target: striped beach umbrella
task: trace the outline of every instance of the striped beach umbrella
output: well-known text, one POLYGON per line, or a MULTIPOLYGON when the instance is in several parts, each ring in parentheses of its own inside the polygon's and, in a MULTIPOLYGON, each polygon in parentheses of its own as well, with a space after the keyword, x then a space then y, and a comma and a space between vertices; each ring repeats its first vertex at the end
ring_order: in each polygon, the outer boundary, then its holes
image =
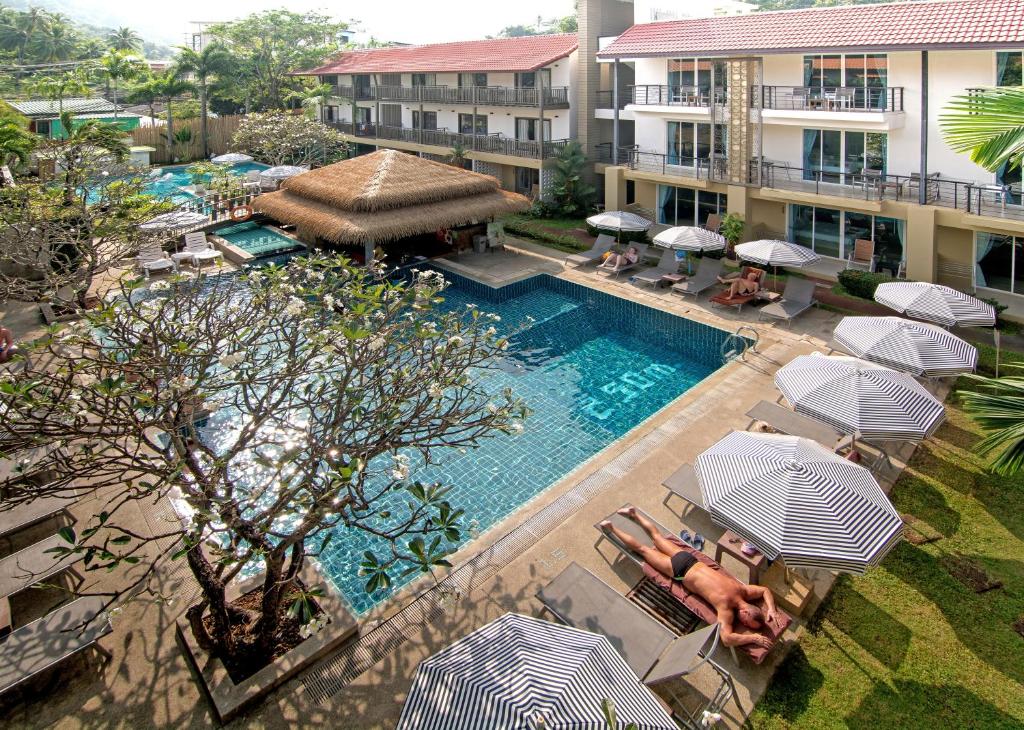
POLYGON ((801 267, 817 261, 821 258, 809 248, 786 241, 764 239, 740 244, 736 246, 735 253, 741 259, 765 265, 801 267))
POLYGON ((677 730, 676 724, 604 636, 509 612, 420 663, 396 730, 533 730, 542 725, 549 730, 560 728, 603 730, 607 727, 602 711, 602 700, 612 699, 622 726, 634 722, 639 730, 677 730))
POLYGON ((691 226, 680 226, 667 229, 656 235, 653 239, 655 245, 665 248, 690 252, 698 252, 720 250, 724 249, 727 244, 726 239, 720 234, 703 228, 691 226))
POLYGON ((586 219, 587 223, 594 227, 608 230, 633 232, 646 231, 653 225, 652 221, 635 214, 623 211, 606 211, 594 215, 586 219))
POLYGON ((822 569, 837 572, 863 573, 868 566, 876 565, 902 537, 903 521, 868 470, 841 457, 813 441, 792 436, 734 431, 698 456, 694 464, 705 504, 715 521, 741 535, 770 559, 782 558, 788 567, 822 569))
POLYGON ((198 212, 183 210, 177 210, 159 215, 139 225, 140 230, 148 232, 163 232, 201 225, 210 222, 210 216, 198 212))
POLYGON ((916 375, 928 377, 951 376, 975 371, 978 355, 976 347, 940 327, 897 317, 851 317, 843 318, 833 333, 833 339, 847 352, 857 357, 916 375))
POLYGON ((959 326, 995 326, 995 312, 992 306, 974 297, 946 286, 923 282, 889 282, 878 285, 873 298, 878 302, 908 316, 936 323, 946 327, 959 326))
POLYGON ((921 440, 934 432, 945 418, 944 406, 922 387, 911 375, 853 357, 813 355, 796 357, 776 373, 774 382, 795 410, 832 426, 843 433, 868 440, 921 440))

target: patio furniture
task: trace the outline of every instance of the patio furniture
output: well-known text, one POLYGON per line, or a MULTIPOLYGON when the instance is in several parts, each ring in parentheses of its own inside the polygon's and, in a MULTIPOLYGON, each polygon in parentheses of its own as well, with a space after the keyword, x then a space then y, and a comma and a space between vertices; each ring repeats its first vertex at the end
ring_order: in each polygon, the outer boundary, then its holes
POLYGON ((185 234, 184 241, 184 250, 171 256, 178 262, 185 260, 190 260, 192 266, 198 268, 205 261, 223 260, 223 253, 210 242, 204 232, 198 231, 185 234))
POLYGON ((35 584, 66 570, 71 570, 71 566, 79 557, 75 552, 59 557, 50 551, 61 546, 67 547, 68 543, 59 535, 54 535, 0 560, 0 634, 10 630, 11 620, 9 597, 35 584))
POLYGON ((96 596, 81 598, 54 610, 45 616, 12 632, 0 646, 0 694, 5 692, 86 649, 93 647, 108 660, 112 655, 100 646, 98 641, 113 631, 108 617, 96 618, 80 630, 75 630, 86 621, 95 617, 103 608, 105 598, 96 596))
POLYGON ((854 246, 846 262, 846 269, 863 268, 869 272, 874 272, 878 258, 875 254, 874 249, 874 241, 867 239, 855 239, 854 246))
MULTIPOLYGON (((702 495, 696 474, 691 464, 684 464, 661 483, 668 491, 662 503, 667 506, 672 497, 679 497, 690 506, 694 507, 706 513, 702 495)), ((689 510, 684 508, 683 515, 689 510)))
POLYGON ((51 496, 39 498, 20 504, 8 510, 0 511, 0 537, 20 530, 66 511, 78 500, 78 493, 74 489, 71 494, 51 496))
POLYGON ((598 266, 596 273, 603 274, 616 277, 623 272, 629 271, 639 266, 643 261, 648 249, 648 244, 638 243, 632 243, 628 245, 626 250, 631 247, 636 249, 637 257, 635 262, 629 263, 622 265, 612 265, 608 259, 598 266))
POLYGON ((814 294, 816 286, 814 281, 807 279, 800 279, 791 276, 787 282, 780 301, 768 304, 759 310, 759 319, 766 316, 784 320, 789 323, 795 318, 814 305, 814 294))
POLYGON ((136 264, 142 271, 147 279, 154 272, 170 270, 177 270, 176 262, 166 254, 158 244, 150 244, 143 247, 136 258, 136 264))
POLYGON ((723 554, 729 555, 747 567, 750 584, 759 584, 761 569, 766 561, 765 555, 759 551, 750 556, 743 551, 744 538, 731 530, 726 530, 716 542, 715 557, 716 562, 721 562, 723 554))
POLYGON ((537 599, 557 620, 570 626, 606 636, 644 684, 651 686, 677 679, 685 679, 705 665, 718 675, 718 680, 700 705, 691 709, 668 687, 679 708, 685 711, 687 727, 700 728, 704 711, 718 713, 736 693, 731 675, 713 658, 719 644, 719 625, 713 624, 688 634, 678 635, 585 568, 573 562, 536 594, 537 599))
POLYGON ((504 253, 505 249, 506 236, 502 222, 492 222, 487 225, 486 245, 486 249, 492 252, 496 249, 501 249, 504 253))
POLYGON ((718 277, 721 272, 723 264, 722 260, 705 257, 699 261, 696 273, 687 280, 673 285, 670 291, 682 295, 692 295, 696 297, 705 290, 715 285, 718 281, 718 277))
MULTIPOLYGON (((925 186, 926 200, 930 202, 937 200, 941 200, 941 184, 939 181, 941 177, 941 172, 936 172, 927 174, 925 186)), ((912 193, 916 191, 917 194, 911 197, 917 198, 919 196, 921 176, 919 172, 911 172, 909 176, 908 189, 908 193, 912 193)))
POLYGON ((583 253, 571 255, 567 257, 563 260, 563 266, 567 266, 571 265, 575 267, 585 266, 594 263, 599 262, 604 255, 609 251, 616 241, 613 236, 606 234, 600 234, 595 241, 590 250, 583 253))
POLYGON ((833 338, 843 350, 854 356, 911 374, 930 378, 953 376, 973 372, 977 366, 978 352, 976 347, 939 326, 905 319, 900 317, 851 317, 843 318, 833 331, 833 338))
POLYGON ((809 105, 809 89, 806 87, 792 87, 792 100, 794 109, 807 109, 809 105))
POLYGON ((720 229, 722 220, 720 215, 716 214, 709 214, 706 219, 705 223, 703 227, 707 230, 717 233, 720 229))
MULTIPOLYGON (((729 299, 727 289, 714 296, 709 300, 713 305, 717 305, 725 307, 731 306, 737 308, 737 311, 742 311, 743 306, 753 301, 757 298, 756 293, 748 294, 737 294, 729 299)), ((746 278, 752 272, 758 273, 757 283, 759 288, 763 285, 766 274, 766 270, 745 266, 740 273, 740 277, 746 278)))
MULTIPOLYGON (((635 553, 622 543, 609 531, 602 529, 599 522, 595 527, 602 534, 598 541, 607 540, 622 554, 643 570, 645 577, 671 593, 674 598, 708 625, 717 623, 717 612, 704 598, 687 590, 681 581, 674 581, 663 575, 646 563, 641 555, 635 553)), ((707 567, 727 573, 723 567, 702 552, 687 545, 670 531, 641 510, 636 511, 653 523, 666 539, 681 549, 691 554, 707 567)), ((740 633, 761 633, 776 642, 792 621, 791 616, 778 609, 776 621, 755 632, 741 626, 734 627, 734 631, 740 633)), ((635 538, 640 543, 649 546, 653 545, 648 534, 637 523, 615 512, 607 518, 619 529, 635 538)), ((758 664, 762 662, 771 650, 754 645, 737 647, 758 664)), ((631 507, 628 503, 623 507, 631 507)))
MULTIPOLYGON (((777 432, 814 441, 835 452, 850 445, 851 439, 827 424, 796 412, 776 403, 762 400, 745 413, 753 422, 761 421, 767 424, 777 432)), ((696 479, 695 472, 692 477, 696 479)))
POLYGON ((875 301, 908 316, 937 323, 945 327, 958 326, 994 326, 996 318, 994 308, 989 304, 969 295, 946 286, 923 282, 886 282, 878 286, 874 295, 875 301))
POLYGON ((662 252, 662 256, 658 263, 654 268, 635 274, 631 279, 634 283, 651 285, 653 287, 658 287, 665 276, 677 273, 679 263, 676 257, 675 251, 670 248, 662 252))

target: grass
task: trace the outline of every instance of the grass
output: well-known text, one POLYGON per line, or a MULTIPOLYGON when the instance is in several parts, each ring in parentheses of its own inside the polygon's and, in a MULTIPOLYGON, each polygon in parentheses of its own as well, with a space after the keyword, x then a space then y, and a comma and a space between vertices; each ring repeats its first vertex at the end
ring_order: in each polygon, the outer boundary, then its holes
POLYGON ((504 230, 511 234, 533 240, 557 250, 572 253, 576 253, 586 248, 575 236, 563 232, 584 226, 583 220, 575 219, 537 219, 520 215, 514 215, 503 219, 504 230))
POLYGON ((1024 613, 1024 475, 1010 479, 993 476, 973 448, 982 434, 952 397, 948 403, 948 419, 933 438, 921 445, 891 494, 898 512, 912 515, 921 534, 940 539, 919 545, 904 541, 877 567, 863 576, 841 578, 796 648, 789 654, 750 719, 755 728, 908 728, 930 730, 949 727, 992 728, 1024 728, 1024 639, 1012 626, 1024 613), (966 557, 1004 587, 977 594, 948 572, 951 562, 966 557))

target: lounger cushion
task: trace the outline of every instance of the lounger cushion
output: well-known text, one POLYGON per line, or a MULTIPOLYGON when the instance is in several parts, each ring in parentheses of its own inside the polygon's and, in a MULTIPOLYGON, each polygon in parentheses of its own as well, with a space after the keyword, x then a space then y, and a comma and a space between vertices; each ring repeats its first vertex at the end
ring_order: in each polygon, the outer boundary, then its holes
MULTIPOLYGON (((688 591, 681 582, 671 580, 644 562, 642 567, 646 577, 670 593, 703 621, 709 624, 717 623, 717 614, 711 605, 701 597, 688 591)), ((776 642, 792 622, 791 617, 780 609, 777 609, 777 616, 774 622, 759 632, 776 642)), ((696 557, 702 563, 715 570, 725 571, 723 567, 705 554, 685 544, 677 536, 667 535, 666 538, 680 548, 696 557)), ((745 652, 758 665, 772 650, 753 645, 736 647, 745 652)), ((755 633, 741 626, 734 626, 736 633, 755 633)), ((763 601, 759 607, 764 608, 763 601)))
POLYGON ((724 306, 731 306, 740 307, 757 299, 755 295, 738 295, 731 298, 727 298, 727 292, 722 292, 708 299, 709 301, 720 304, 724 306))

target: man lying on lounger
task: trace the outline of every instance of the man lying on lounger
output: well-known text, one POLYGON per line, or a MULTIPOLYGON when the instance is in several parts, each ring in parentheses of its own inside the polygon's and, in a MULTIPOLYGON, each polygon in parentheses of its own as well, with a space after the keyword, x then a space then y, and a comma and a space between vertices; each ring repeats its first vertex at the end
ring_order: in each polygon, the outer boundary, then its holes
POLYGON ((725 646, 757 645, 767 649, 773 645, 771 638, 758 634, 741 634, 733 631, 735 621, 754 631, 760 630, 766 622, 772 622, 776 615, 776 605, 771 591, 761 586, 743 584, 724 571, 715 570, 702 563, 693 555, 665 539, 653 524, 636 511, 634 507, 619 510, 620 514, 634 521, 646 531, 655 547, 642 545, 631 536, 618 529, 609 521, 601 522, 602 529, 610 531, 625 545, 640 555, 650 566, 670 579, 680 581, 686 589, 701 597, 715 608, 720 626, 720 637, 725 646), (763 612, 749 601, 763 600, 767 610, 763 612))

